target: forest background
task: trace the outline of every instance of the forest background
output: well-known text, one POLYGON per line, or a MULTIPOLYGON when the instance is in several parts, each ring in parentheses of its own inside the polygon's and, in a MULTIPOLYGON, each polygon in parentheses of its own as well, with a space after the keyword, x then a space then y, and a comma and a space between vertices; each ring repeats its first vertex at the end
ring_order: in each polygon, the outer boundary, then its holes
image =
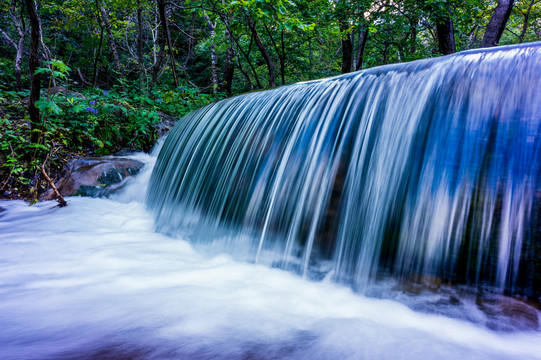
POLYGON ((462 50, 535 41, 541 40, 541 0, 503 0, 497 1, 457 0, 155 0, 5 0, 0 3, 0 198, 23 198, 34 202, 50 185, 49 177, 55 180, 68 160, 77 155, 109 155, 124 149, 148 151, 157 139, 157 124, 171 117, 178 118, 195 109, 217 100, 243 93, 319 78, 327 77, 376 66, 450 54, 462 50))

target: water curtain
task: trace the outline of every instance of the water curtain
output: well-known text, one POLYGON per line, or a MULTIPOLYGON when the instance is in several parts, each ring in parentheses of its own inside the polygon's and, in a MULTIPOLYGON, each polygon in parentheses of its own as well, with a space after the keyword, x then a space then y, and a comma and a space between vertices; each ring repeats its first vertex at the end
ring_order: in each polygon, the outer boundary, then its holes
POLYGON ((274 90, 251 93, 214 103, 182 118, 169 135, 161 151, 151 178, 147 204, 155 215, 158 230, 175 235, 184 234, 201 243, 215 238, 204 234, 221 232, 220 245, 234 252, 245 251, 255 262, 267 262, 313 277, 321 273, 361 290, 367 289, 380 274, 414 282, 432 279, 536 296, 541 296, 541 42, 527 45, 464 52, 451 56, 375 68, 332 78, 280 87, 274 90))

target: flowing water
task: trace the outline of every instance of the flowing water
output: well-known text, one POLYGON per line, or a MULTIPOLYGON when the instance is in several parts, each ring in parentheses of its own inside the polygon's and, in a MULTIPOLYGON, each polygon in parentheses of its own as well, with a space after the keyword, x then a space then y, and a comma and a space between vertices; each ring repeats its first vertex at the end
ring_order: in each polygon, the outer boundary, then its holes
MULTIPOLYGON (((58 209, 52 201, 31 206, 21 201, 0 201, 0 360, 43 359, 300 359, 541 359, 541 334, 538 329, 518 327, 510 331, 491 330, 488 322, 497 320, 478 310, 474 302, 463 299, 444 316, 413 311, 410 307, 392 300, 367 298, 344 286, 327 281, 308 281, 290 272, 258 264, 240 261, 213 249, 195 249, 186 239, 174 238, 155 232, 153 219, 142 200, 146 172, 120 196, 112 199, 68 198, 69 207, 58 209), (453 310, 469 316, 468 320, 453 319, 453 310)), ((400 301, 406 302, 421 298, 427 304, 439 301, 434 294, 426 293, 400 301)), ((395 296, 406 296, 398 290, 395 296)))
POLYGON ((159 156, 136 155, 148 165, 132 184, 109 199, 69 198, 69 207, 58 209, 52 201, 31 206, 19 201, 0 201, 0 359, 478 359, 541 359, 539 296, 541 97, 541 44, 463 53, 455 56, 388 67, 236 97, 207 107, 182 119, 166 140, 159 156))
POLYGON ((215 246, 222 246, 234 254, 244 253, 249 258, 299 272, 306 277, 327 276, 370 294, 375 279, 383 275, 410 281, 436 280, 536 298, 541 297, 541 90, 541 43, 520 46, 464 52, 453 56, 382 67, 338 77, 293 85, 225 100, 196 111, 178 123, 163 146, 150 184, 149 205, 156 218, 158 230, 169 234, 195 236, 205 229, 199 242, 213 242, 215 237, 205 235, 214 231, 223 235, 215 246))

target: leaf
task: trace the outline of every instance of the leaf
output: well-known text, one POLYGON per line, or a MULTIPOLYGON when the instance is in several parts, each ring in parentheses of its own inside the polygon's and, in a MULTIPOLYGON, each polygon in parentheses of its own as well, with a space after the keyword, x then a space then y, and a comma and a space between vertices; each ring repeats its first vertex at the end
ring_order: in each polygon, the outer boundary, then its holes
POLYGON ((62 109, 54 102, 52 101, 43 100, 39 100, 34 103, 34 104, 40 111, 46 114, 50 114, 59 115, 63 113, 62 109))
POLYGON ((38 68, 34 73, 34 75, 36 75, 44 73, 50 73, 50 69, 46 68, 38 68))

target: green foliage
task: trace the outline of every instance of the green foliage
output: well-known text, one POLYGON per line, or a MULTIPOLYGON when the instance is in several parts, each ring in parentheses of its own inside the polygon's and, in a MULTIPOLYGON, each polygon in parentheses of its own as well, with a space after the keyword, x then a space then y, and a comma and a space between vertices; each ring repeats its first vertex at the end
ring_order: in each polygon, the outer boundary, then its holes
MULTIPOLYGON (((40 49, 42 89, 41 99, 35 104, 41 113, 42 123, 39 144, 31 144, 25 98, 29 97, 29 91, 16 92, 16 73, 21 79, 23 88, 29 89, 28 53, 23 52, 20 64, 16 65, 17 45, 24 27, 23 49, 29 49, 28 20, 23 1, 0 1, 0 98, 0 175, 21 186, 40 187, 36 177, 38 160, 50 154, 52 166, 61 167, 61 158, 73 153, 109 154, 123 148, 147 151, 156 139, 154 127, 161 113, 179 117, 194 109, 225 97, 225 58, 233 63, 232 93, 236 94, 261 88, 267 84, 268 68, 247 21, 252 18, 259 37, 275 66, 276 84, 281 85, 339 74, 342 68, 342 40, 351 40, 356 63, 360 40, 367 30, 367 40, 361 64, 363 68, 439 55, 436 24, 443 19, 452 19, 457 51, 479 47, 497 1, 465 0, 240 0, 164 0, 172 45, 171 57, 165 44, 156 0, 51 0, 39 3, 38 10, 43 31, 42 37, 47 49, 40 49), (211 62, 212 51, 217 57, 218 89, 213 88, 211 62), (112 32, 110 39, 105 28, 100 6, 107 12, 112 32), (122 70, 117 72, 111 47, 115 44, 122 70), (174 85, 171 62, 176 62, 180 86, 174 85), (142 44, 142 57, 139 56, 138 43, 142 44), (65 91, 51 91, 61 85, 65 91), (20 65, 20 73, 14 70, 20 65)), ((508 44, 541 40, 541 1, 515 0, 513 10, 499 44, 508 44)))
MULTIPOLYGON (((145 94, 137 86, 126 83, 109 90, 89 89, 77 92, 61 87, 43 89, 41 98, 35 104, 42 114, 43 130, 40 134, 41 142, 35 143, 30 142, 31 131, 26 112, 24 99, 29 95, 28 91, 20 92, 0 90, 0 174, 6 179, 0 188, 10 184, 9 188, 34 198, 37 193, 45 190, 48 186, 39 180, 40 170, 39 166, 47 154, 53 154, 49 165, 59 170, 63 165, 62 159, 77 154, 107 155, 122 149, 141 150, 148 151, 154 144, 157 138, 154 125, 160 122, 160 111, 178 117, 218 99, 208 94, 203 94, 189 85, 170 90, 159 88, 145 94)), ((53 78, 67 80, 71 69, 58 60, 45 63, 51 67, 40 67, 37 72, 50 76, 49 84, 53 78)))

